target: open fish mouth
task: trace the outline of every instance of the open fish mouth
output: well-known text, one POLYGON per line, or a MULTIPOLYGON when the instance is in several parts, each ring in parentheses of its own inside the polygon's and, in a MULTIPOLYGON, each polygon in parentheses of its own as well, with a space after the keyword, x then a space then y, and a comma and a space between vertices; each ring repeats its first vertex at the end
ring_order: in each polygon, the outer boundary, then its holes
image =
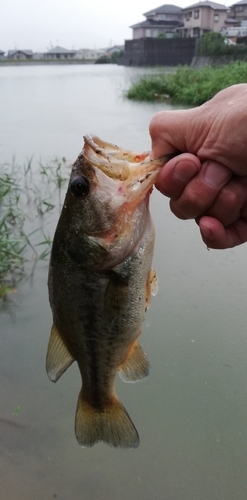
POLYGON ((132 152, 121 148, 113 144, 103 141, 96 136, 86 135, 84 138, 84 143, 83 156, 90 164, 103 172, 108 177, 116 181, 122 181, 127 189, 129 198, 133 197, 137 199, 144 198, 146 193, 151 189, 157 178, 159 172, 161 168, 173 155, 167 155, 151 160, 149 152, 139 153, 132 152))
POLYGON ((156 172, 170 159, 170 155, 150 160, 149 152, 137 153, 125 150, 115 145, 103 141, 96 136, 86 135, 84 137, 84 141, 83 157, 87 160, 94 166, 98 168, 102 171, 109 177, 118 180, 126 181, 129 178, 138 175, 141 177, 140 182, 145 180, 146 176, 150 176, 151 172, 156 172))

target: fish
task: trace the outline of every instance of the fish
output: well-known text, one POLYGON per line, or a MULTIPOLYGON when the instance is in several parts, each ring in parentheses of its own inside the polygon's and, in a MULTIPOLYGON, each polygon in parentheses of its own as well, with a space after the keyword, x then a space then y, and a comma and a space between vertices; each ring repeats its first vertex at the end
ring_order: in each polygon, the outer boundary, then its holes
POLYGON ((124 382, 140 381, 148 375, 150 366, 146 355, 139 344, 145 313, 150 304, 151 293, 155 294, 157 281, 156 275, 152 268, 152 261, 154 246, 154 226, 149 209, 149 198, 160 169, 169 158, 150 159, 149 153, 134 153, 90 135, 85 135, 83 149, 72 166, 68 188, 53 240, 48 276, 49 299, 53 317, 53 324, 48 345, 46 364, 47 375, 55 383, 73 362, 77 362, 82 380, 82 387, 78 398, 75 421, 75 435, 81 447, 90 447, 101 441, 115 448, 136 448, 139 444, 139 436, 136 428, 125 408, 118 398, 115 389, 115 379, 118 372, 124 382))

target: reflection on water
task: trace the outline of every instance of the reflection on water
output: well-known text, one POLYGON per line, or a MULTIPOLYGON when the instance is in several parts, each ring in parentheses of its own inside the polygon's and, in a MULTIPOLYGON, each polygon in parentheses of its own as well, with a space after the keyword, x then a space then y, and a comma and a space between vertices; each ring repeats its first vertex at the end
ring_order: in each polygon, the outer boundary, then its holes
MULTIPOLYGON (((139 431, 141 443, 137 450, 114 450, 100 443, 91 449, 80 449, 74 435, 74 416, 80 381, 78 369, 73 365, 54 386, 50 383, 45 372, 45 358, 51 323, 47 294, 47 265, 43 262, 38 265, 33 278, 20 281, 16 294, 10 297, 9 305, 2 304, 0 318, 1 345, 0 356, 1 398, 0 421, 0 497, 9 500, 89 498, 93 500, 140 500, 247 500, 247 390, 246 277, 246 247, 225 251, 208 251, 199 239, 197 226, 190 222, 178 221, 170 214, 167 201, 156 191, 152 196, 152 210, 156 227, 155 268, 159 276, 159 291, 148 312, 141 341, 151 363, 151 373, 148 379, 136 384, 127 384, 117 381, 117 393, 128 410, 139 431), (14 409, 19 406, 19 415, 14 415, 14 409)), ((128 148, 144 150, 149 147, 148 122, 160 105, 131 103, 122 97, 122 93, 136 73, 133 68, 81 66, 0 68, 1 134, 1 161, 9 160, 14 153, 19 161, 34 154, 35 158, 51 159, 64 156, 71 162, 82 148, 82 135, 89 132, 128 148)), ((56 224, 53 219, 49 224, 51 232, 56 224)))

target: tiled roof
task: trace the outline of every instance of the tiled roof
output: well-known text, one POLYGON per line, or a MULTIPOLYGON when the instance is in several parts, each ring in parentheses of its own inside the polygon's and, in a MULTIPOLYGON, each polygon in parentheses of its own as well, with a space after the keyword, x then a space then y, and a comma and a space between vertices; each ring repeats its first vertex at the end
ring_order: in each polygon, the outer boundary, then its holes
POLYGON ((160 28, 165 27, 163 28, 172 27, 177 27, 182 25, 184 24, 180 21, 176 20, 171 20, 157 21, 150 19, 146 19, 145 21, 138 23, 134 25, 130 26, 130 28, 140 28, 138 27, 147 28, 160 28))
POLYGON ((222 10, 226 11, 227 9, 228 8, 224 5, 220 3, 213 2, 209 0, 205 0, 205 1, 198 2, 189 6, 184 8, 183 11, 190 9, 205 7, 210 7, 215 10, 222 10))
POLYGON ((77 51, 73 50, 70 50, 57 46, 53 48, 48 51, 47 54, 59 54, 70 53, 74 53, 77 51))
POLYGON ((169 14, 173 13, 177 14, 182 13, 182 8, 176 6, 171 4, 165 4, 161 6, 151 10, 143 14, 144 16, 148 16, 154 14, 169 14))
POLYGON ((8 56, 10 56, 14 54, 15 53, 20 52, 25 54, 26 55, 33 55, 33 51, 31 50, 16 49, 14 50, 9 50, 8 52, 8 56))
POLYGON ((247 5, 247 0, 241 0, 235 3, 231 5, 233 6, 229 6, 231 7, 241 5, 247 5))

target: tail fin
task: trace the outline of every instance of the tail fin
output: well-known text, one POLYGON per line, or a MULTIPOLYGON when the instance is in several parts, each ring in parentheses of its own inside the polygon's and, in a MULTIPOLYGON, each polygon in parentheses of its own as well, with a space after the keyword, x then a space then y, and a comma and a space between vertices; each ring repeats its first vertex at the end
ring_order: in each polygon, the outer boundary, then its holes
POLYGON ((86 447, 92 447, 96 442, 102 441, 107 444, 114 447, 125 448, 137 447, 139 444, 139 438, 138 433, 126 410, 116 397, 113 397, 111 401, 104 407, 100 409, 92 406, 85 400, 81 391, 79 395, 76 413, 75 428, 76 437, 80 445, 86 447))

